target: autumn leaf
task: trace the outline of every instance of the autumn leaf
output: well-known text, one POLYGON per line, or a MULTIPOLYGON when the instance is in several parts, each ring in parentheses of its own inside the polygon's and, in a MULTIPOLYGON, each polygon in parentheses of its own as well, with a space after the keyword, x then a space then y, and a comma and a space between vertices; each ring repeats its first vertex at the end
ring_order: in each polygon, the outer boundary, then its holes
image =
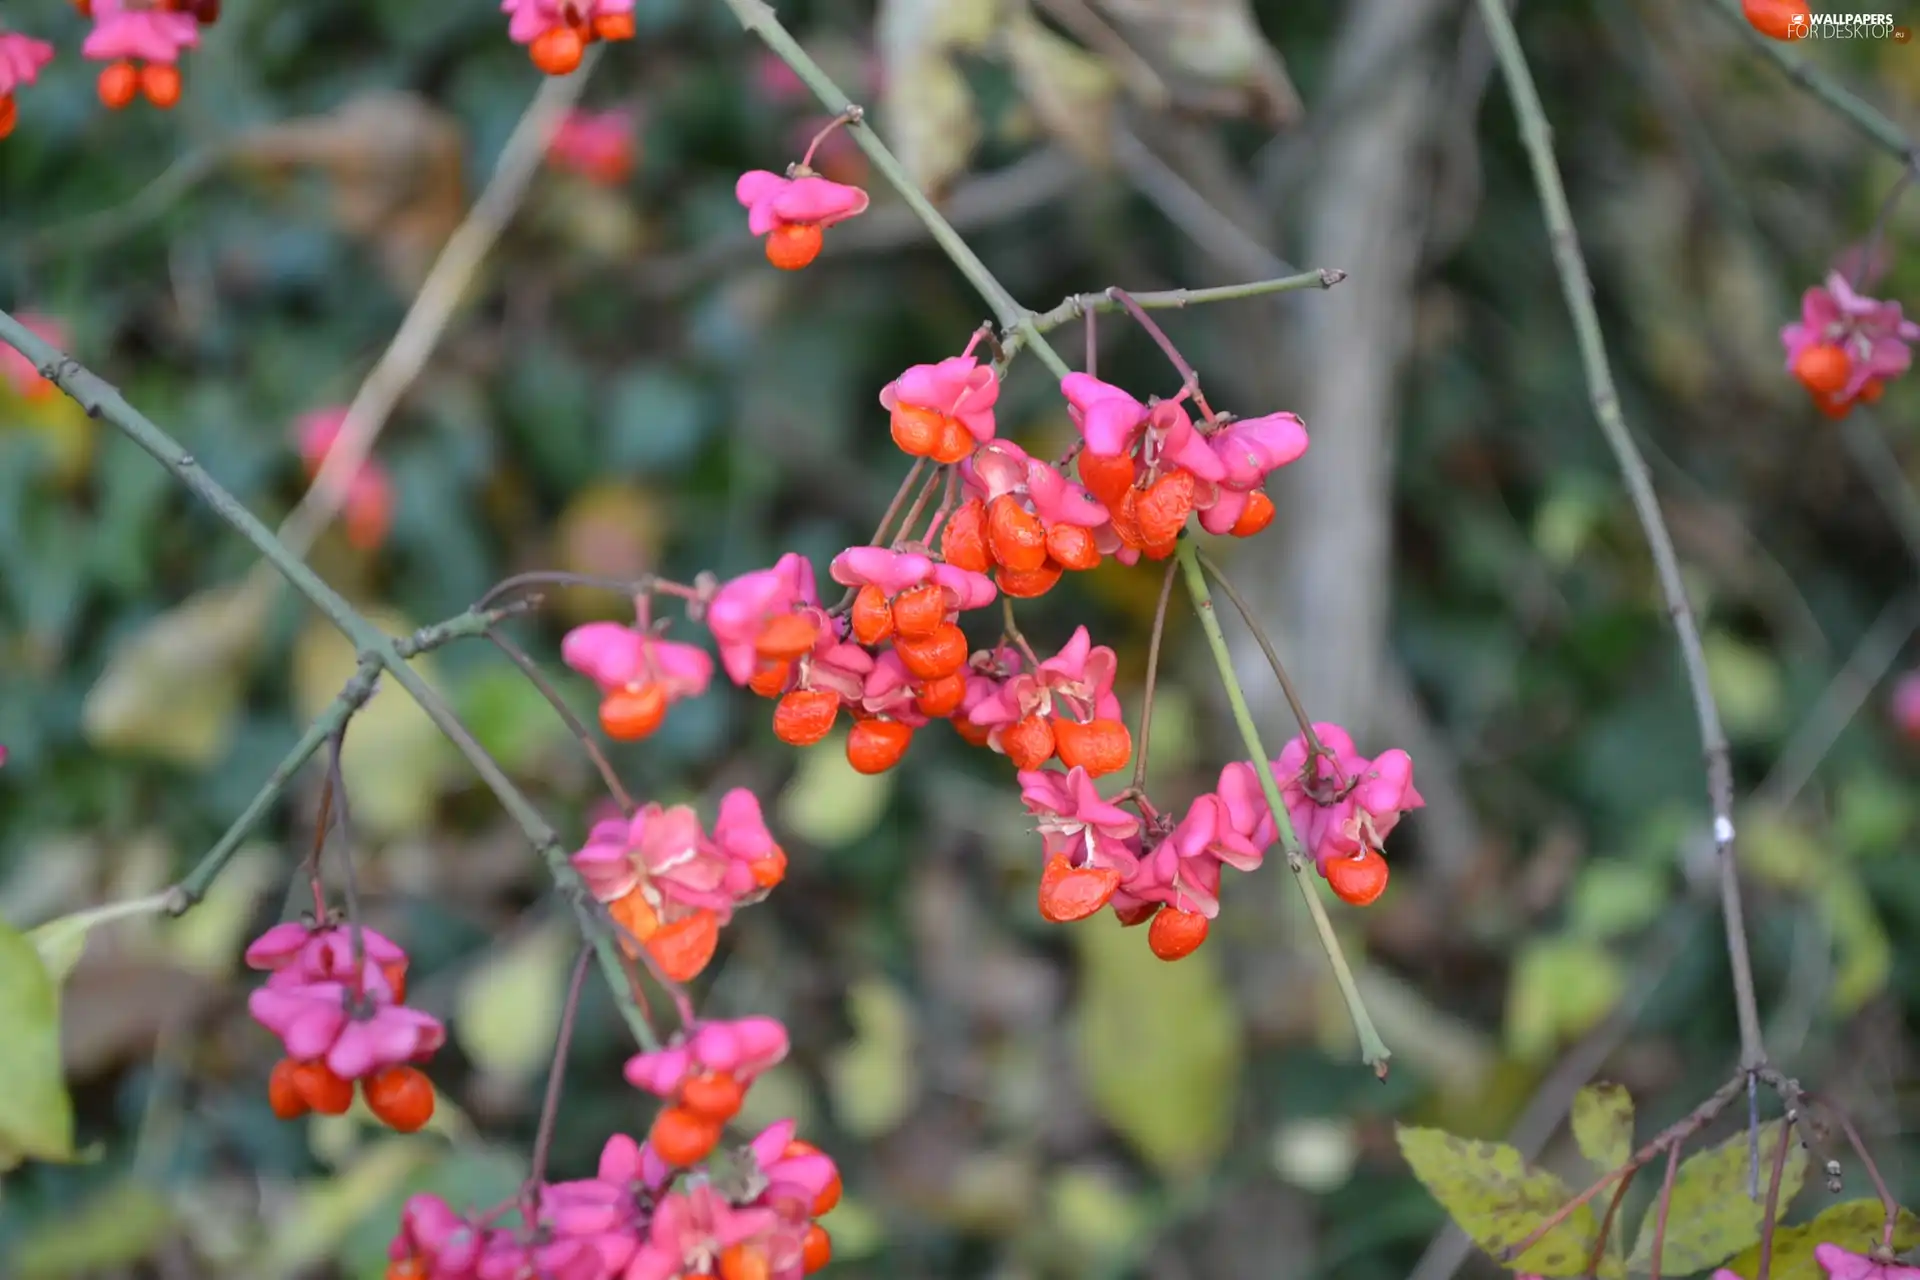
MULTIPOLYGON (((1765 1206, 1748 1195, 1753 1156, 1749 1133, 1743 1132, 1714 1147, 1697 1152, 1682 1163, 1674 1183, 1662 1253, 1662 1272, 1678 1276, 1714 1267, 1760 1239, 1765 1206)), ((1774 1121, 1760 1127, 1758 1160, 1764 1187, 1781 1140, 1790 1142, 1777 1203, 1777 1214, 1784 1212, 1803 1184, 1807 1168, 1807 1152, 1785 1135, 1782 1122, 1774 1121)), ((1643 1220, 1627 1265, 1632 1270, 1646 1270, 1658 1215, 1650 1212, 1643 1220)))
POLYGON ((1571 1108, 1571 1126, 1576 1142, 1584 1156, 1602 1170, 1611 1170, 1624 1164, 1631 1157, 1634 1120, 1634 1105, 1625 1088, 1617 1084, 1603 1083, 1582 1088, 1576 1095, 1571 1108))
MULTIPOLYGON (((1437 1129, 1396 1126, 1397 1141, 1414 1174, 1476 1245, 1499 1260, 1502 1252, 1522 1243, 1576 1195, 1554 1174, 1528 1165, 1519 1151, 1506 1145, 1468 1139, 1437 1129)), ((1501 1264, 1515 1271, 1553 1278, 1584 1275, 1601 1228, 1591 1205, 1582 1204, 1518 1258, 1501 1264)), ((1622 1275, 1617 1258, 1603 1257, 1598 1274, 1605 1280, 1622 1275)))
MULTIPOLYGON (((1769 1269, 1770 1280, 1828 1280, 1825 1272, 1814 1258, 1814 1248, 1821 1243, 1832 1243, 1861 1254, 1878 1244, 1885 1224, 1884 1208, 1877 1199, 1860 1199, 1829 1207, 1808 1223, 1775 1231, 1769 1269)), ((1920 1218, 1901 1208, 1896 1221, 1893 1246, 1898 1253, 1920 1246, 1920 1218)), ((1757 1243, 1726 1263, 1726 1268, 1746 1280, 1754 1280, 1758 1276, 1760 1251, 1757 1243)))

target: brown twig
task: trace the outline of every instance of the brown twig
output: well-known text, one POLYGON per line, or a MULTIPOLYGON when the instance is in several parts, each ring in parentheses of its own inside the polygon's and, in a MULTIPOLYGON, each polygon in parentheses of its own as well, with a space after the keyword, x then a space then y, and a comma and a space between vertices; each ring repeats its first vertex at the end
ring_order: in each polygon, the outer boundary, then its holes
POLYGON ((525 1221, 531 1227, 535 1221, 538 1203, 533 1199, 545 1180, 560 1100, 564 1089, 565 1069, 584 982, 592 956, 592 948, 582 945, 572 970, 556 1036, 534 1144, 530 1159, 529 1174, 522 1193, 525 1221))
POLYGON ((1676 1150, 1721 1114, 1744 1089, 1750 1073, 1743 1071, 1733 1077, 1691 1112, 1661 1132, 1631 1156, 1627 1162, 1606 1174, 1595 1183, 1563 1205, 1520 1242, 1502 1251, 1500 1261, 1508 1263, 1521 1256, 1562 1223, 1575 1211, 1619 1180, 1628 1177, 1660 1154, 1676 1150))
POLYGON ((1660 1192, 1656 1201, 1654 1228, 1650 1251, 1649 1280, 1660 1280, 1662 1257, 1673 1190, 1680 1161, 1681 1146, 1676 1143, 1669 1149, 1667 1163, 1660 1192))
POLYGON ((1767 1193, 1764 1206, 1759 1245, 1759 1258, 1755 1280, 1769 1280, 1779 1199, 1788 1151, 1791 1146, 1791 1133, 1795 1117, 1790 1110, 1783 1119, 1771 1169, 1767 1193))
MULTIPOLYGON (((1627 1191, 1639 1170, 1635 1168, 1620 1179, 1610 1200, 1589 1258, 1585 1275, 1588 1280, 1593 1280, 1597 1276, 1611 1239, 1613 1226, 1627 1191)), ((1672 1150, 1679 1150, 1678 1143, 1672 1150)))
MULTIPOLYGON (((1900 1208, 1849 1115, 1844 1110, 1828 1099, 1803 1091, 1800 1096, 1807 1102, 1817 1106, 1829 1113, 1840 1126, 1854 1153, 1864 1167, 1885 1213, 1881 1250, 1890 1256, 1900 1208)), ((1765 1280, 1764 1273, 1758 1280, 1765 1280)))
POLYGON ((1190 393, 1205 419, 1210 422, 1216 417, 1204 397, 1197 371, 1184 357, 1161 327, 1151 317, 1126 291, 1115 287, 1107 291, 1108 296, 1116 300, 1159 347, 1182 378, 1184 387, 1190 393))

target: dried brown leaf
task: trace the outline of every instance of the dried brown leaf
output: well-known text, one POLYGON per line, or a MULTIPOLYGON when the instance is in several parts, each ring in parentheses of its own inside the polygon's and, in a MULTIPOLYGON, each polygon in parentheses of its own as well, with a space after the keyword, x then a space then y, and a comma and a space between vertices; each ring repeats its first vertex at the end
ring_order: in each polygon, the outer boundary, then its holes
POLYGON ((332 217, 344 232, 373 244, 396 287, 412 292, 424 279, 441 247, 465 214, 464 133, 457 119, 416 94, 377 90, 346 101, 330 113, 269 125, 245 134, 233 144, 233 159, 275 176, 299 169, 319 170, 332 186, 332 217))

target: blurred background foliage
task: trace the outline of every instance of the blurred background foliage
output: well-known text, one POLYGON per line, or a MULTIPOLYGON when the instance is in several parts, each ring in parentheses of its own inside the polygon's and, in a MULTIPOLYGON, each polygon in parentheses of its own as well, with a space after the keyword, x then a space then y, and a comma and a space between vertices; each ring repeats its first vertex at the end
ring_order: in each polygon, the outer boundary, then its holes
MULTIPOLYGON (((725 691, 676 709, 657 739, 612 754, 635 793, 668 802, 754 786, 794 859, 788 884, 732 927, 698 997, 712 1014, 774 1013, 794 1028, 796 1054, 751 1096, 756 1117, 790 1113, 845 1169, 835 1275, 1444 1278, 1461 1257, 1393 1146, 1394 1118, 1515 1141, 1570 1169, 1563 1108, 1589 1075, 1626 1083, 1649 1134, 1711 1090, 1736 1053, 1694 728, 1642 540, 1593 423, 1530 181, 1479 24, 1446 0, 889 0, 778 5, 1027 305, 1115 283, 1140 291, 1339 266, 1342 287, 1167 318, 1221 406, 1304 411, 1316 444, 1279 492, 1283 521, 1227 562, 1298 663, 1315 714, 1349 721, 1366 752, 1409 746, 1430 805, 1393 837, 1394 887, 1374 910, 1334 909, 1396 1062, 1384 1086, 1367 1074, 1279 869, 1231 882, 1211 946, 1171 967, 1107 919, 1049 928, 1034 913, 1037 851, 1003 761, 929 731, 892 775, 854 775, 833 742, 796 754, 773 741, 764 704, 725 691)), ((1913 1188, 1910 1016, 1920 998, 1914 759, 1882 708, 1919 616, 1911 385, 1842 425, 1821 420, 1783 373, 1776 332, 1837 253, 1862 239, 1899 168, 1791 88, 1706 7, 1574 2, 1520 6, 1623 384, 1699 605, 1741 785, 1749 917, 1771 1047, 1785 1068, 1851 1104, 1898 1188, 1913 1188)), ((984 309, 887 190, 800 275, 767 268, 730 192, 739 171, 796 159, 822 114, 715 1, 638 0, 639 39, 610 49, 583 92, 588 109, 632 112, 634 164, 617 182, 543 171, 374 450, 396 490, 390 537, 370 552, 328 532, 311 563, 397 629, 455 613, 513 571, 739 573, 797 548, 817 565, 870 529, 904 469, 874 395, 903 366, 957 352, 984 309)), ((177 110, 100 110, 67 5, 8 0, 4 19, 62 47, 0 152, 0 301, 64 323, 71 345, 271 522, 304 491, 293 421, 352 398, 540 81, 491 3, 236 2, 193 54, 177 110)), ((452 1019, 434 1133, 400 1140, 353 1117, 281 1125, 266 1108, 271 1041, 246 1019, 242 944, 295 903, 284 886, 311 833, 317 781, 309 775, 192 916, 95 929, 64 984, 61 1031, 86 1162, 17 1170, 0 1193, 0 1275, 374 1276, 407 1192, 493 1203, 521 1179, 573 940, 519 834, 393 689, 356 720, 347 755, 368 920, 414 949, 416 1001, 452 1019)), ((249 551, 139 453, 66 403, 0 393, 0 914, 21 927, 164 887, 214 842, 352 664, 348 648, 285 590, 235 604, 249 551)), ((572 839, 600 802, 591 772, 534 690, 485 645, 421 664, 572 839)), ((1193 630, 1177 609, 1154 729, 1152 790, 1182 806, 1236 749, 1193 630)), ((643 1131, 649 1112, 617 1071, 628 1046, 606 996, 591 985, 559 1123, 554 1173, 585 1174, 608 1131, 643 1131)), ((1119 650, 1133 719, 1158 576, 1114 568, 1076 577, 1021 615, 1043 649, 1083 623, 1119 650)), ((1859 41, 1804 51, 1903 120, 1916 117, 1920 51, 1859 41)), ((1022 361, 1003 395, 1002 433, 1055 452, 1070 429, 1048 379, 1022 361)), ((1141 393, 1175 385, 1150 343, 1103 320, 1101 371, 1141 393)), ((618 601, 566 593, 515 631, 549 665, 566 624, 617 614, 618 601)), ((1887 222, 1888 297, 1920 287, 1912 202, 1887 222)), ((867 181, 864 158, 837 143, 822 153, 830 177, 867 181)), ((1275 752, 1291 728, 1263 691, 1263 727, 1275 752)))

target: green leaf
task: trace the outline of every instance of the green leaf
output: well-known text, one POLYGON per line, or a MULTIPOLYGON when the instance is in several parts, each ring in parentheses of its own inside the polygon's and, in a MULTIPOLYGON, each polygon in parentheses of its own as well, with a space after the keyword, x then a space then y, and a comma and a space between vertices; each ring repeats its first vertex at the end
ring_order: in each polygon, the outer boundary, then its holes
POLYGON ((1705 636, 1703 646, 1711 686, 1729 734, 1739 738, 1762 737, 1778 726, 1784 707, 1784 689, 1779 666, 1768 653, 1719 631, 1705 636))
POLYGON ((249 656, 263 633, 273 595, 249 588, 250 579, 239 586, 205 591, 153 619, 118 648, 82 707, 82 730, 89 741, 99 748, 146 755, 188 768, 204 767, 218 760, 228 745, 239 706, 249 656))
MULTIPOLYGON (((1575 1193, 1552 1173, 1529 1166, 1519 1151, 1506 1145, 1468 1139, 1436 1129, 1396 1126, 1396 1137, 1414 1174, 1461 1228, 1480 1247, 1511 1270, 1546 1277, 1569 1277, 1583 1275, 1599 1235, 1599 1221, 1591 1205, 1580 1205, 1520 1257, 1510 1262, 1501 1259, 1502 1252, 1521 1243, 1572 1199, 1575 1193)), ((1617 1258, 1604 1256, 1598 1273, 1605 1280, 1622 1275, 1617 1258)))
MULTIPOLYGON (((1877 1199, 1858 1199, 1829 1207, 1807 1223, 1775 1231, 1769 1269, 1770 1280, 1828 1280, 1825 1272, 1814 1258, 1814 1248, 1821 1243, 1832 1243, 1861 1254, 1878 1244, 1885 1222, 1884 1208, 1877 1199)), ((1893 1247, 1897 1253, 1920 1247, 1920 1219, 1902 1207, 1896 1220, 1893 1247)), ((1757 1243, 1725 1264, 1744 1280, 1754 1280, 1758 1276, 1760 1251, 1757 1243)))
POLYGON ((1577 1145, 1586 1158, 1603 1171, 1618 1168, 1631 1157, 1635 1110, 1633 1101, 1625 1088, 1617 1084, 1601 1083, 1581 1089, 1574 1098, 1571 1111, 1571 1126, 1577 1145))
POLYGON ((114 1183, 86 1200, 76 1212, 44 1223, 20 1242, 10 1259, 19 1280, 61 1280, 94 1276, 132 1265, 147 1257, 174 1226, 172 1206, 150 1186, 131 1179, 114 1183))
POLYGON ((1540 939, 1526 944, 1517 956, 1511 973, 1506 1016, 1506 1037, 1510 1052, 1524 1063, 1538 1061, 1551 1055, 1563 1041, 1582 1035, 1612 1011, 1626 986, 1619 962, 1606 948, 1590 940, 1569 937, 1540 939))
MULTIPOLYGON (((542 753, 569 736, 566 726, 538 688, 517 669, 505 663, 482 668, 461 685, 459 705, 462 717, 480 744, 512 773, 530 770, 542 753)), ((595 711, 588 705, 582 719, 592 729, 595 711)), ((563 699, 577 686, 560 688, 563 699)), ((586 699, 574 698, 576 704, 586 699)))
POLYGON ((0 1173, 15 1167, 24 1159, 64 1162, 75 1159, 72 1104, 64 1082, 59 1039, 58 988, 31 940, 5 923, 0 921, 0 1083, 0 1173))
POLYGON ((1670 897, 1667 874, 1662 868, 1617 860, 1590 862, 1580 873, 1573 886, 1568 906, 1569 928, 1576 935, 1598 942, 1636 933, 1657 919, 1670 897))
POLYGON ((1864 886, 1845 864, 1832 865, 1816 901, 1837 955, 1828 998, 1835 1015, 1850 1017, 1886 988, 1892 972, 1893 947, 1864 886))
MULTIPOLYGON (((1714 1267, 1760 1238, 1764 1214, 1764 1195, 1773 1160, 1784 1135, 1782 1121, 1772 1121, 1760 1127, 1759 1161, 1762 1183, 1762 1200, 1757 1202, 1748 1196, 1752 1158, 1749 1134, 1743 1132, 1714 1147, 1697 1152, 1681 1164, 1673 1189, 1662 1256, 1663 1274, 1681 1275, 1714 1267)), ((1797 1142, 1788 1137, 1789 1146, 1777 1203, 1777 1212, 1783 1214, 1805 1181, 1808 1155, 1797 1142)), ((1629 1269, 1645 1270, 1649 1262, 1657 1215, 1649 1212, 1643 1220, 1628 1263, 1629 1269)))
POLYGON ((1244 1039, 1243 1027, 1216 964, 1215 953, 1205 948, 1175 963, 1160 961, 1149 949, 1142 931, 1123 929, 1097 918, 1071 927, 1080 953, 1081 992, 1076 1026, 1080 1065, 1092 1103, 1101 1116, 1148 1160, 1168 1176, 1191 1176, 1206 1170, 1224 1149, 1232 1136, 1244 1039))
POLYGON ((799 753, 799 766, 779 802, 781 825, 810 843, 823 848, 848 845, 871 832, 884 814, 892 796, 897 775, 892 771, 875 775, 862 774, 853 768, 846 758, 846 734, 840 732, 799 753))
POLYGON ((578 945, 578 933, 558 919, 530 931, 507 948, 496 951, 463 982, 451 1026, 462 1047, 481 1070, 517 1084, 527 1082, 548 1065, 562 1012, 567 971, 578 945))
POLYGON ((1051 1224, 1073 1258, 1085 1260, 1117 1260, 1130 1258, 1141 1242, 1146 1221, 1140 1204, 1107 1171, 1091 1168, 1067 1168, 1054 1177, 1047 1190, 1051 1224))
POLYGON ((915 1059, 913 1011, 910 1001, 893 985, 877 978, 857 982, 848 993, 849 1016, 855 1032, 855 1041, 837 1053, 828 1068, 836 1118, 852 1135, 871 1140, 892 1130, 908 1115, 919 1096, 920 1082, 915 1059))

